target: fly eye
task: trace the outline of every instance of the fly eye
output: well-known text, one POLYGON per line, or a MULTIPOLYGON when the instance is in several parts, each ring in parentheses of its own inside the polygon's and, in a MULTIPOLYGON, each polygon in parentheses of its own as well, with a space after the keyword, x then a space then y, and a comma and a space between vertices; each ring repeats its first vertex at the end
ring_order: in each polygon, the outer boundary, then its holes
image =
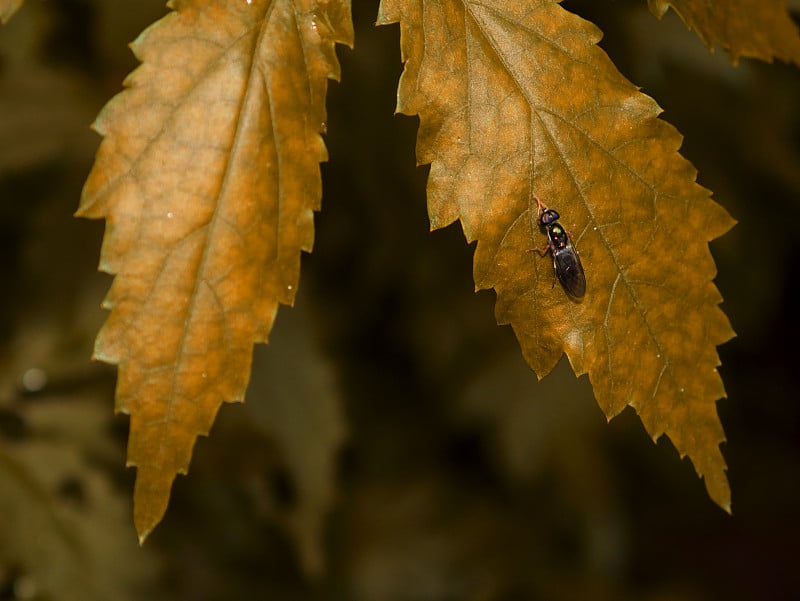
POLYGON ((559 219, 559 214, 555 211, 551 209, 547 209, 541 214, 540 220, 543 225, 548 225, 559 219))

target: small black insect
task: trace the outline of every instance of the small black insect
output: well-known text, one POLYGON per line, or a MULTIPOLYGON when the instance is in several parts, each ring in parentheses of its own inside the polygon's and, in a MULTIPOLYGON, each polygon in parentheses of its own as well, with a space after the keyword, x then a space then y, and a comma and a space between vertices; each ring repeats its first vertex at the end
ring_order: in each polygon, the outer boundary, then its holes
POLYGON ((548 245, 539 252, 543 255, 549 250, 552 255, 555 274, 563 287, 568 294, 576 299, 580 299, 585 295, 586 283, 584 271, 577 251, 571 241, 571 237, 558 221, 560 217, 559 213, 546 207, 535 195, 538 205, 539 225, 546 231, 548 239, 548 245))

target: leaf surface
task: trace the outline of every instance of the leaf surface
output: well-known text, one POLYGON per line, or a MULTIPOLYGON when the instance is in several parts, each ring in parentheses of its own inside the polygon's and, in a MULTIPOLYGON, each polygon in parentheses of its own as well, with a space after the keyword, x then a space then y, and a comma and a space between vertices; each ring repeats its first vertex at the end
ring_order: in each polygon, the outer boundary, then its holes
POLYGON ((548 0, 509 3, 498 0, 425 2, 414 0, 382 0, 378 23, 400 22, 402 55, 405 65, 399 86, 397 111, 420 116, 417 162, 431 163, 428 191, 429 214, 433 229, 460 220, 468 242, 475 241, 474 278, 478 289, 494 288, 497 294, 496 316, 500 324, 512 324, 527 362, 540 377, 550 372, 565 352, 576 374, 589 374, 598 403, 609 418, 633 405, 654 440, 666 432, 682 456, 689 455, 714 501, 728 510, 730 494, 719 444, 725 438, 714 405, 725 393, 718 371, 717 346, 734 335, 718 304, 722 300, 712 281, 716 271, 707 242, 728 230, 734 222, 695 181, 696 171, 678 152, 682 138, 672 126, 657 118, 661 109, 621 75, 597 44, 601 36, 597 28, 548 0), (537 226, 536 194, 560 212, 563 225, 571 230, 586 272, 587 294, 581 303, 573 302, 554 281, 552 258, 528 252, 547 243, 537 226))
POLYGON ((319 208, 321 189, 319 162, 328 158, 320 132, 324 128, 327 79, 340 77, 334 42, 352 43, 349 1, 279 0, 175 0, 168 5, 175 10, 145 31, 131 46, 143 64, 126 79, 126 88, 103 109, 93 126, 104 138, 85 186, 78 215, 108 221, 99 268, 116 276, 103 306, 112 310, 96 341, 95 357, 118 366, 117 409, 131 415, 128 464, 138 466, 134 497, 134 523, 142 541, 164 514, 175 473, 186 473, 196 435, 207 434, 222 401, 241 401, 247 384, 254 342, 266 342, 279 303, 292 304, 298 280, 301 250, 310 251, 313 243, 313 210, 319 208))
POLYGON ((718 44, 729 52, 733 61, 737 62, 740 57, 756 58, 770 62, 775 58, 800 65, 800 38, 797 27, 788 13, 785 0, 730 0, 723 2, 709 2, 705 0, 648 0, 649 9, 660 20, 670 7, 679 15, 689 29, 693 29, 711 50, 718 44))

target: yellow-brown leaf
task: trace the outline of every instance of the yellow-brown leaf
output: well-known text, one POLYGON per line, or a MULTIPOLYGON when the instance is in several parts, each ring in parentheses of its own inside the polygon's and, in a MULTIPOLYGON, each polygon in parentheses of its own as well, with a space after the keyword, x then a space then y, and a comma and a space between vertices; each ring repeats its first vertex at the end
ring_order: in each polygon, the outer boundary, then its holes
POLYGON ((719 444, 724 439, 714 403, 725 394, 718 370, 717 346, 734 335, 718 304, 722 300, 712 281, 716 270, 706 242, 726 232, 734 222, 695 181, 696 170, 677 152, 682 139, 675 129, 657 117, 661 109, 623 77, 596 44, 602 36, 593 25, 565 11, 553 0, 508 1, 502 0, 423 2, 416 0, 382 0, 379 23, 400 22, 404 71, 399 84, 398 112, 420 115, 417 155, 419 163, 431 163, 428 194, 430 224, 436 229, 459 219, 469 241, 478 240, 473 263, 476 288, 494 288, 498 296, 496 314, 499 324, 511 323, 527 361, 540 377, 550 372, 565 351, 577 375, 588 372, 598 402, 609 418, 632 404, 653 439, 667 433, 681 454, 690 456, 714 500, 727 510, 731 499, 719 444), (586 270, 587 292, 582 303, 572 302, 554 281, 552 260, 529 252, 547 242, 536 226, 535 193, 560 212, 564 226, 572 230, 586 270))
POLYGON ((800 35, 786 8, 786 0, 729 0, 722 2, 709 2, 705 0, 648 0, 651 12, 660 19, 670 7, 679 15, 689 29, 693 29, 711 50, 718 44, 728 50, 734 63, 741 57, 755 58, 770 62, 775 58, 800 65, 800 35))
POLYGON ((321 189, 319 163, 328 157, 320 133, 324 123, 327 79, 340 76, 333 43, 352 43, 349 0, 241 0, 173 0, 171 13, 145 31, 131 47, 143 64, 126 79, 126 90, 110 101, 93 125, 104 137, 84 190, 78 215, 107 221, 100 268, 117 276, 103 305, 112 311, 96 340, 95 357, 118 365, 117 410, 131 414, 128 463, 137 466, 133 519, 142 541, 164 514, 175 473, 186 473, 196 435, 207 434, 222 401, 241 401, 248 381, 253 343, 266 341, 279 303, 292 304, 297 284, 301 250, 310 251, 313 243, 313 211, 319 208, 321 189))

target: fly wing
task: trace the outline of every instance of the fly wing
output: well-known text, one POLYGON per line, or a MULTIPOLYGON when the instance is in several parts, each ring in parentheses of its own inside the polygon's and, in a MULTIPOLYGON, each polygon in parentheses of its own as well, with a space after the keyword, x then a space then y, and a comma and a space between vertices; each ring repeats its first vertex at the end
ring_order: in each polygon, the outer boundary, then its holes
POLYGON ((566 247, 555 252, 554 257, 554 264, 556 273, 559 280, 564 289, 574 298, 579 299, 585 295, 586 283, 584 271, 579 256, 571 244, 566 247))

